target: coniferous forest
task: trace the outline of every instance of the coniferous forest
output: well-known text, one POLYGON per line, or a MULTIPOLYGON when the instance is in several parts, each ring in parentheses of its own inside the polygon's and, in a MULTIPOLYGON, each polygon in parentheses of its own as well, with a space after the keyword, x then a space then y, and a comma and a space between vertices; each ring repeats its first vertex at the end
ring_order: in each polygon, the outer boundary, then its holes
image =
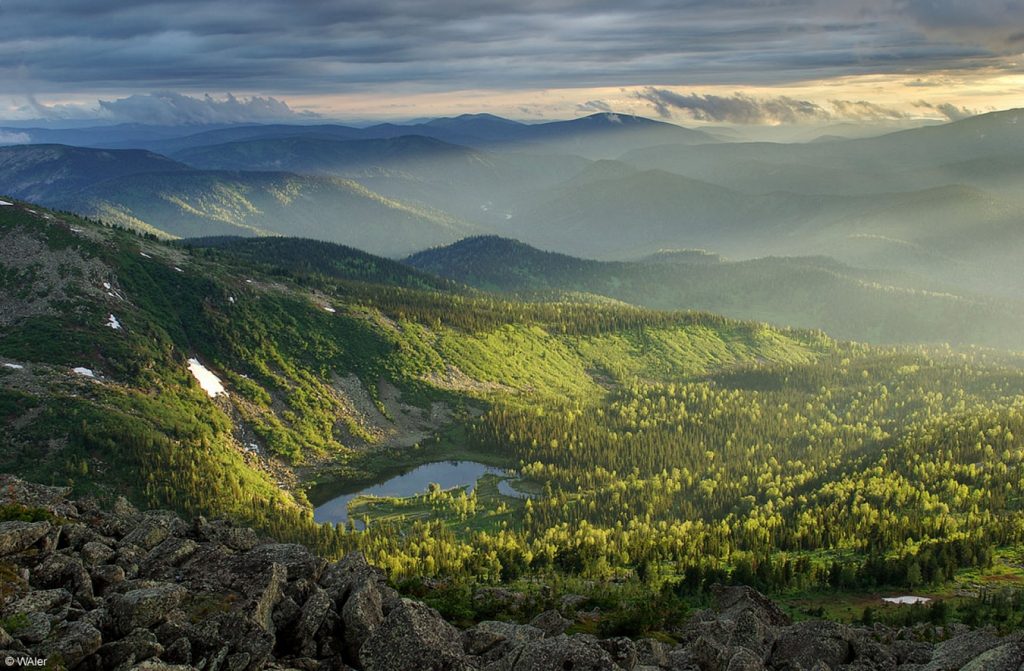
MULTIPOLYGON (((303 542, 332 557, 358 548, 412 594, 430 580, 433 603, 456 618, 479 619, 501 607, 470 599, 471 589, 487 585, 584 594, 619 614, 602 622, 608 632, 647 633, 692 605, 715 583, 745 584, 788 599, 811 614, 842 595, 908 592, 950 595, 949 613, 924 609, 912 617, 1014 623, 1019 601, 1013 591, 1024 524, 1019 491, 1024 483, 1024 368, 1018 355, 979 348, 887 347, 837 341, 815 331, 781 329, 694 312, 654 312, 582 295, 524 303, 456 285, 353 250, 310 243, 299 270, 283 254, 235 253, 229 245, 178 245, 21 204, 0 211, 7 249, 35 245, 33 259, 4 272, 13 314, 1 338, 1 469, 110 500, 121 492, 143 507, 171 507, 186 515, 229 516, 275 537, 303 542), (317 522, 313 507, 422 464, 457 459, 483 462, 504 470, 454 488, 434 486, 408 497, 356 496, 348 505, 348 522, 317 522), (192 379, 185 361, 193 357, 217 373, 228 393, 211 397, 192 379), (384 435, 403 413, 436 418, 403 444, 384 435)), ((877 615, 908 618, 910 610, 877 615)))

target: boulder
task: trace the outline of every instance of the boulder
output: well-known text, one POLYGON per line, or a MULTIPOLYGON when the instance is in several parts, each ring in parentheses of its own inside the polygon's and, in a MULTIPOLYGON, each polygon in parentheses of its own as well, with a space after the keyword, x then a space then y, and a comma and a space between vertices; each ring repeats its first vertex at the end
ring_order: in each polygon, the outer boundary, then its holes
POLYGON ((770 665, 779 671, 799 671, 812 668, 818 661, 830 668, 835 668, 853 661, 854 655, 852 646, 849 641, 848 628, 833 622, 817 621, 796 623, 782 630, 770 654, 770 665))
POLYGON ((499 621, 483 621, 476 626, 463 632, 463 648, 471 656, 478 657, 485 663, 489 663, 504 657, 513 649, 520 649, 531 641, 538 640, 544 637, 544 632, 537 628, 530 625, 523 625, 499 621))
POLYGON ((138 627, 149 628, 165 620, 168 614, 179 605, 187 594, 187 590, 181 586, 170 584, 162 584, 158 586, 132 590, 123 594, 114 594, 108 602, 111 618, 111 626, 116 634, 122 636, 127 634, 138 627))
POLYGON ((598 641, 598 645, 605 650, 616 664, 625 671, 632 671, 638 663, 638 657, 636 644, 630 639, 626 637, 615 637, 598 641))
POLYGON ((68 668, 74 668, 86 658, 97 652, 102 642, 102 636, 100 631, 87 622, 76 621, 63 623, 54 629, 46 641, 36 649, 40 657, 50 658, 58 660, 68 668))
POLYGON ((147 629, 137 628, 124 638, 120 640, 104 644, 97 650, 104 668, 124 668, 161 655, 164 651, 155 634, 147 629))
POLYGON ((25 551, 46 537, 53 529, 52 525, 47 521, 34 522, 12 521, 0 522, 0 556, 11 555, 25 551))
POLYGON ((1019 671, 1024 665, 1024 642, 1017 640, 990 649, 979 655, 962 667, 960 671, 1019 671))
POLYGON ((404 600, 388 614, 384 622, 366 641, 359 650, 359 660, 364 671, 467 671, 471 668, 462 647, 460 632, 444 620, 437 611, 423 604, 409 600, 404 600))
POLYGON ((571 626, 572 622, 564 617, 556 610, 549 610, 539 614, 531 620, 530 624, 544 632, 545 635, 551 637, 557 636, 563 634, 571 626))
POLYGON ((968 630, 958 634, 938 644, 933 651, 932 657, 927 664, 923 667, 922 671, 958 671, 969 662, 979 657, 984 653, 1000 645, 1004 642, 991 630, 982 629, 972 631, 968 630))
POLYGON ((620 668, 608 653, 592 640, 578 635, 570 637, 563 634, 555 637, 549 637, 530 642, 497 664, 487 668, 497 671, 546 671, 568 669, 575 671, 616 671, 620 668))
POLYGON ((102 564, 106 564, 113 560, 117 553, 114 549, 103 543, 98 541, 90 541, 83 544, 78 552, 84 564, 88 566, 94 566, 102 564))
POLYGON ((10 618, 7 622, 8 632, 10 636, 25 644, 33 644, 42 642, 50 633, 52 627, 50 618, 44 613, 38 612, 29 612, 14 618, 10 618))
POLYGON ((243 574, 247 572, 263 570, 272 564, 280 564, 287 568, 287 580, 292 581, 304 578, 316 581, 322 573, 327 562, 311 553, 306 547, 296 544, 272 543, 257 546, 237 556, 233 566, 234 570, 243 574))
POLYGON ((45 614, 53 620, 61 620, 67 617, 72 599, 72 594, 63 588, 45 590, 37 590, 30 592, 22 598, 7 606, 2 611, 3 615, 7 617, 37 612, 45 614))
POLYGON ((314 592, 308 598, 302 607, 300 616, 290 633, 297 648, 302 654, 307 656, 315 654, 316 647, 313 642, 314 637, 326 620, 332 605, 332 601, 325 590, 316 587, 314 592))

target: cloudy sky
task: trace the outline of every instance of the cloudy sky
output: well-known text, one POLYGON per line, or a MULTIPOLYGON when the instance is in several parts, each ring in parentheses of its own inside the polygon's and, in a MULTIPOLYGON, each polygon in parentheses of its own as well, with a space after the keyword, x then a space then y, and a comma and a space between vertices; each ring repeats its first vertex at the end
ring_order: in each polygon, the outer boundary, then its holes
POLYGON ((690 123, 785 124, 926 117, 947 119, 987 110, 1024 106, 1024 0, 418 0, 0 0, 0 119, 78 118, 165 123, 329 119, 408 118, 485 111, 523 119, 564 118, 610 109, 690 123))

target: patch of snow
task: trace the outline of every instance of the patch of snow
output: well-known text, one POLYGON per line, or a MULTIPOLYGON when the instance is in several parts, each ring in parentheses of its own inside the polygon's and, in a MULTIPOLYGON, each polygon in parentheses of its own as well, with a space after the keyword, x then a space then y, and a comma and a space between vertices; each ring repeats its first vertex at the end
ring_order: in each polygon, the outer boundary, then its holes
POLYGON ((79 375, 91 378, 95 378, 96 376, 94 372, 91 369, 83 367, 73 367, 73 372, 79 375))
POLYGON ((505 213, 505 215, 504 215, 506 220, 511 220, 513 217, 514 216, 510 213, 505 213))
POLYGON ((182 273, 184 272, 180 267, 174 266, 174 270, 180 273, 182 273))
POLYGON ((20 370, 24 368, 25 367, 19 364, 9 363, 4 363, 3 366, 12 369, 16 370, 20 370))
POLYGON ((907 605, 924 604, 930 602, 931 598, 919 596, 909 596, 903 596, 883 598, 884 602, 900 605, 907 605))
POLYGON ((199 383, 202 389, 212 398, 222 394, 227 394, 219 378, 212 372, 204 366, 195 357, 188 359, 188 366, 190 371, 199 383))
POLYGON ((230 296, 228 297, 229 303, 233 304, 236 302, 234 297, 232 296, 230 296))
POLYGON ((336 309, 332 307, 328 306, 323 306, 324 310, 330 313, 336 313, 336 309))
POLYGON ((0 201, 0 206, 13 206, 13 203, 7 201, 1 200, 0 201))
POLYGON ((26 208, 26 211, 32 214, 38 214, 38 212, 32 209, 26 208))
POLYGON ((253 280, 251 279, 247 279, 244 281, 248 284, 252 284, 253 282, 253 280))
POLYGON ((116 317, 112 314, 110 314, 106 325, 112 329, 116 330, 120 330, 122 327, 120 323, 116 317))
POLYGON ((108 282, 104 282, 103 285, 104 289, 109 290, 107 291, 111 290, 112 287, 110 283, 108 282))
POLYGON ((246 451, 253 453, 259 453, 260 449, 258 444, 253 442, 254 443, 249 443, 245 445, 246 451))
POLYGON ((70 227, 71 232, 76 233, 80 233, 84 231, 80 228, 74 227, 70 227))
POLYGON ((140 250, 140 255, 145 258, 149 259, 153 258, 151 256, 144 252, 141 252, 140 250))

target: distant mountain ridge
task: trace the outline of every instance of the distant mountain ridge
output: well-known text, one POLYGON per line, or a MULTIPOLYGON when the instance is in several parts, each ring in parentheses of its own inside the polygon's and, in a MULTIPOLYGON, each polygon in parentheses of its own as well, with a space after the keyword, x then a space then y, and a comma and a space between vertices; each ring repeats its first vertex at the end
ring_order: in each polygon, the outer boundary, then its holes
POLYGON ((455 144, 494 149, 513 144, 551 152, 575 153, 592 158, 612 158, 630 149, 666 143, 693 143, 718 142, 717 138, 704 132, 637 116, 603 112, 575 119, 528 124, 486 114, 440 118, 413 124, 382 123, 362 128, 337 124, 289 124, 241 125, 174 134, 173 129, 158 127, 150 129, 126 129, 126 139, 119 139, 118 134, 101 128, 52 130, 38 129, 9 129, 28 136, 30 142, 36 142, 37 137, 47 142, 106 148, 143 148, 167 155, 194 148, 247 140, 301 137, 338 140, 381 139, 417 135, 455 144))
POLYGON ((870 272, 846 266, 826 257, 764 258, 739 262, 722 261, 721 257, 693 251, 656 254, 634 262, 589 260, 537 249, 519 241, 493 236, 470 237, 449 246, 425 250, 404 259, 412 267, 484 290, 506 292, 527 297, 554 292, 579 292, 604 296, 647 308, 706 310, 730 316, 742 316, 785 325, 821 328, 835 337, 883 343, 918 342, 969 343, 1018 348, 1023 342, 1017 333, 1024 325, 1022 312, 981 299, 921 290, 919 278, 876 271, 870 272))

